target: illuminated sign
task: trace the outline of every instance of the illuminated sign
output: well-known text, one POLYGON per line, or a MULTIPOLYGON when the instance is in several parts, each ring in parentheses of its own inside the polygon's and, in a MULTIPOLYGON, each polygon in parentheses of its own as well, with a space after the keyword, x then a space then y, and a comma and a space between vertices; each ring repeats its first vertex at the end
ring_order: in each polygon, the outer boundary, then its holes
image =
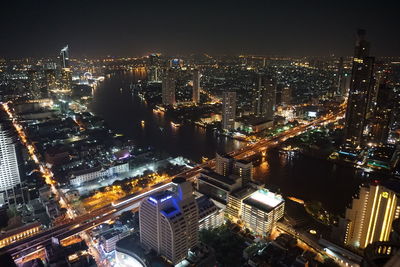
POLYGON ((383 198, 388 198, 389 197, 389 193, 387 192, 382 192, 381 195, 383 198))

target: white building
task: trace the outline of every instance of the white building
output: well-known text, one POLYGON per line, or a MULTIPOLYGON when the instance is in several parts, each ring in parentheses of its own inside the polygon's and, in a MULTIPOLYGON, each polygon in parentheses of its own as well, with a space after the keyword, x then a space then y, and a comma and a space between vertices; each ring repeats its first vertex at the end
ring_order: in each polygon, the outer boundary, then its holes
MULTIPOLYGON (((12 135, 11 131, 6 124, 0 124, 0 205, 7 203, 10 197, 9 192, 7 191, 13 190, 15 186, 21 183, 20 175, 17 157, 16 152, 16 146, 15 141, 12 135)), ((15 196, 15 194, 12 195, 15 196)))
POLYGON ((260 235, 265 236, 269 235, 278 220, 282 218, 284 214, 284 199, 279 195, 271 192, 266 189, 259 189, 243 200, 242 204, 241 213, 241 217, 246 227, 247 227, 254 232, 260 235))
POLYGON ((181 261, 186 257, 188 249, 195 246, 198 242, 199 218, 198 208, 193 193, 192 185, 183 178, 176 178, 171 182, 175 185, 173 191, 165 191, 156 193, 145 199, 141 203, 139 211, 140 235, 141 243, 147 247, 149 247, 175 264, 181 261))
POLYGON ((101 166, 97 167, 96 167, 88 169, 76 171, 73 171, 70 178, 70 184, 73 185, 78 186, 83 183, 97 179, 109 175, 108 170, 104 170, 101 166))

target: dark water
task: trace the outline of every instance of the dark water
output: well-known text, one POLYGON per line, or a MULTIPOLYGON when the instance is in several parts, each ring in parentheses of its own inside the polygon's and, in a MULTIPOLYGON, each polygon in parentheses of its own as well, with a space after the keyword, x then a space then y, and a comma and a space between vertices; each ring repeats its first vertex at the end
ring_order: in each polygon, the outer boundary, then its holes
MULTIPOLYGON (((130 137, 138 144, 142 146, 151 146, 159 150, 164 151, 173 156, 183 156, 192 160, 199 162, 202 156, 213 157, 216 151, 223 150, 227 152, 239 148, 244 144, 238 141, 216 136, 212 132, 193 125, 183 125, 178 128, 172 127, 169 120, 162 115, 154 114, 152 109, 140 100, 137 95, 130 93, 129 84, 145 77, 145 73, 139 72, 130 72, 128 73, 117 73, 109 77, 96 89, 91 109, 94 113, 104 118, 110 127, 116 131, 130 137), (142 126, 141 120, 144 120, 144 126, 142 126)), ((327 161, 307 157, 299 155, 291 158, 272 150, 267 153, 266 160, 255 169, 255 178, 266 183, 267 187, 278 189, 286 196, 292 196, 307 200, 320 200, 328 210, 339 213, 343 212, 346 206, 351 200, 352 195, 357 192, 359 184, 365 179, 360 172, 352 168, 344 166, 339 166, 327 161)))

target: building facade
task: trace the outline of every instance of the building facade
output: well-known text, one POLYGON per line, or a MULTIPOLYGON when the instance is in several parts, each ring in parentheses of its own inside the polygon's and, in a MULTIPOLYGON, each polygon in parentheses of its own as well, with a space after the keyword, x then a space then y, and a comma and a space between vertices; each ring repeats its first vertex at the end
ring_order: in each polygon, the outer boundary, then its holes
POLYGON ((351 75, 351 79, 348 99, 345 120, 345 140, 358 147, 362 142, 364 129, 366 125, 366 117, 370 99, 371 91, 373 87, 373 80, 374 58, 369 56, 370 43, 365 40, 365 30, 359 30, 357 34, 358 36, 356 44, 351 75))
POLYGON ((255 101, 255 108, 254 112, 257 117, 266 119, 267 120, 272 120, 274 114, 276 95, 276 83, 273 79, 268 77, 264 75, 259 75, 258 78, 257 89, 255 101))
POLYGON ((197 69, 196 68, 193 72, 193 84, 192 101, 196 104, 198 104, 200 101, 200 71, 197 69))
POLYGON ((198 241, 199 219, 199 211, 193 193, 193 189, 191 183, 182 178, 176 178, 172 180, 173 186, 173 191, 165 191, 154 194, 142 201, 139 211, 140 235, 140 239, 142 244, 152 249, 169 260, 173 264, 180 262, 185 258, 189 249, 197 245, 198 241))
POLYGON ((228 131, 234 130, 236 114, 236 92, 223 92, 222 103, 222 129, 228 131))
POLYGON ((15 187, 21 184, 21 180, 20 173, 17 156, 17 151, 16 138, 12 130, 12 126, 7 123, 0 123, 0 206, 9 203, 15 203, 16 201, 15 197, 16 197, 15 187))
POLYGON ((163 78, 162 83, 162 103, 165 105, 175 105, 176 101, 175 96, 176 84, 176 80, 174 71, 170 69, 167 69, 163 78))
POLYGON ((241 212, 241 219, 244 223, 247 228, 259 235, 264 236, 268 236, 271 232, 277 221, 281 219, 284 215, 284 199, 279 195, 271 192, 266 189, 259 189, 253 193, 242 201, 241 212))
POLYGON ((369 244, 376 241, 385 241, 389 240, 393 220, 399 217, 400 209, 398 201, 398 194, 386 186, 375 184, 361 187, 358 197, 353 199, 351 208, 346 209, 344 229, 344 243, 347 245, 363 249, 369 244))

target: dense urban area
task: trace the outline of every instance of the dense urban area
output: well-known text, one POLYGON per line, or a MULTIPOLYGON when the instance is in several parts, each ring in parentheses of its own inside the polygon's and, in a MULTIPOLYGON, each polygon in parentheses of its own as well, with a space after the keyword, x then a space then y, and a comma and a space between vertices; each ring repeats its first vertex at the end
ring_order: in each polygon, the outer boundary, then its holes
POLYGON ((0 59, 0 266, 180 266, 400 266, 400 149, 400 57, 376 57, 370 53, 369 35, 361 28, 356 33, 353 56, 296 57, 253 55, 211 55, 202 53, 174 56, 153 52, 141 57, 109 57, 87 58, 74 56, 74 47, 64 45, 57 54, 44 58, 0 59))

